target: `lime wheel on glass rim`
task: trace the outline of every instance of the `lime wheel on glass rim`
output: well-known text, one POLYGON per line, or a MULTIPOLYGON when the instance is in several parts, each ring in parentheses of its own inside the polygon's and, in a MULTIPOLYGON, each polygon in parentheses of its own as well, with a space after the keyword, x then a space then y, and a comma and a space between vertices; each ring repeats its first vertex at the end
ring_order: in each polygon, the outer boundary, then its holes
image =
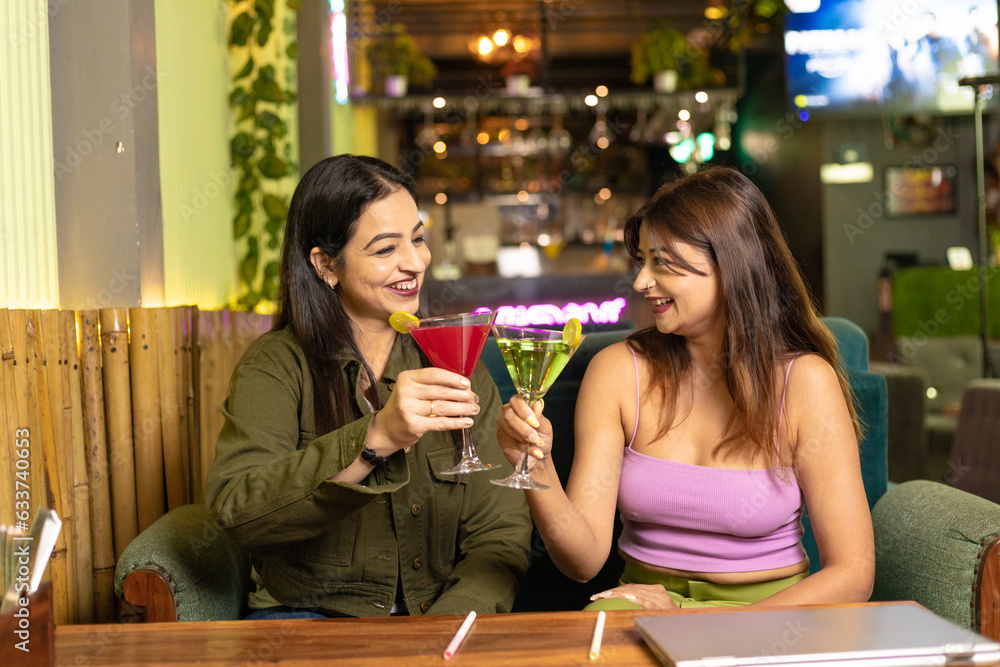
POLYGON ((419 327, 419 318, 409 313, 402 311, 396 311, 389 318, 389 322, 393 329, 401 333, 408 334, 410 329, 415 327, 419 327))

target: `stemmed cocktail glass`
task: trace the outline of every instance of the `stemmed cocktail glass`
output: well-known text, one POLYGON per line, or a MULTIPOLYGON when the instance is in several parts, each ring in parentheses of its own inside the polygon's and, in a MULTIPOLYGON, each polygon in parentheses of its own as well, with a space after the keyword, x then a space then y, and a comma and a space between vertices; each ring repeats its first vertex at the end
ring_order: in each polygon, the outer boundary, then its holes
MULTIPOLYGON (((579 329, 579 322, 573 320, 563 331, 558 331, 503 325, 493 325, 493 332, 508 370, 519 396, 531 406, 543 397, 566 365, 583 339, 579 329)), ((513 474, 505 478, 489 480, 494 484, 511 488, 543 490, 551 488, 534 480, 529 473, 527 452, 522 450, 513 474)))
MULTIPOLYGON (((400 320, 433 365, 459 374, 467 378, 471 377, 479 361, 482 350, 488 337, 495 312, 489 311, 418 319, 413 316, 399 317, 393 326, 398 327, 400 320)), ((462 429, 462 451, 460 460, 454 467, 440 472, 444 474, 461 474, 491 469, 498 466, 481 460, 467 429, 462 429)))

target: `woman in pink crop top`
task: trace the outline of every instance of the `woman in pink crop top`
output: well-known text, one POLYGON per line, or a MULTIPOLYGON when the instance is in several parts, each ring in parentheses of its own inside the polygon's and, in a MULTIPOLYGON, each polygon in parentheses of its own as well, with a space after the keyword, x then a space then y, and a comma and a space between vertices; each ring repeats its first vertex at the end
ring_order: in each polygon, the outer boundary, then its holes
POLYGON ((498 424, 498 439, 512 463, 525 446, 534 454, 532 475, 553 489, 526 492, 533 518, 555 564, 568 576, 583 583, 597 575, 610 553, 616 508, 624 527, 617 547, 627 563, 620 587, 595 594, 593 608, 660 608, 721 605, 865 602, 871 593, 874 568, 872 527, 861 476, 858 447, 859 426, 846 380, 837 368, 835 341, 821 321, 768 203, 753 182, 735 170, 717 167, 663 185, 625 225, 625 246, 639 268, 633 287, 645 296, 655 325, 601 351, 589 364, 577 401, 575 455, 569 479, 564 490, 547 454, 552 442, 551 422, 516 396, 505 406, 498 424), (823 567, 812 576, 801 542, 803 505, 807 503, 823 567))

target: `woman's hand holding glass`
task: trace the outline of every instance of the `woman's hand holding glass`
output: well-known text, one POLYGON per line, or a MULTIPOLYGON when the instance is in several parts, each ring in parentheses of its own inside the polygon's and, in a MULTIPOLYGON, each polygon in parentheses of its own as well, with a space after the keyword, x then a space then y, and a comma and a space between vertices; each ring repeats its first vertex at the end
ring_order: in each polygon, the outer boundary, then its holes
POLYGON ((404 371, 398 376, 389 399, 373 420, 369 436, 385 444, 384 450, 377 453, 385 456, 393 452, 413 445, 427 432, 452 430, 471 427, 473 423, 472 415, 479 413, 478 398, 472 390, 468 379, 456 373, 435 367, 404 371))
POLYGON ((553 438, 551 422, 543 415, 544 401, 542 400, 530 405, 517 395, 511 398, 509 403, 503 406, 498 422, 497 437, 504 455, 512 465, 517 465, 520 454, 527 449, 529 470, 531 470, 551 452, 553 438))

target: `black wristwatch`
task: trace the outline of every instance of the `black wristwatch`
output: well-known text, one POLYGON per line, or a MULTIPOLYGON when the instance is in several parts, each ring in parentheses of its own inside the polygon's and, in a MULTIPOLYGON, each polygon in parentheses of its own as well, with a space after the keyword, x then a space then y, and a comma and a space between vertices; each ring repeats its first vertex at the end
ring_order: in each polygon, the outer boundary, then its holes
POLYGON ((388 459, 385 457, 380 456, 372 449, 366 446, 363 449, 361 453, 361 458, 371 465, 376 467, 385 463, 388 459))

